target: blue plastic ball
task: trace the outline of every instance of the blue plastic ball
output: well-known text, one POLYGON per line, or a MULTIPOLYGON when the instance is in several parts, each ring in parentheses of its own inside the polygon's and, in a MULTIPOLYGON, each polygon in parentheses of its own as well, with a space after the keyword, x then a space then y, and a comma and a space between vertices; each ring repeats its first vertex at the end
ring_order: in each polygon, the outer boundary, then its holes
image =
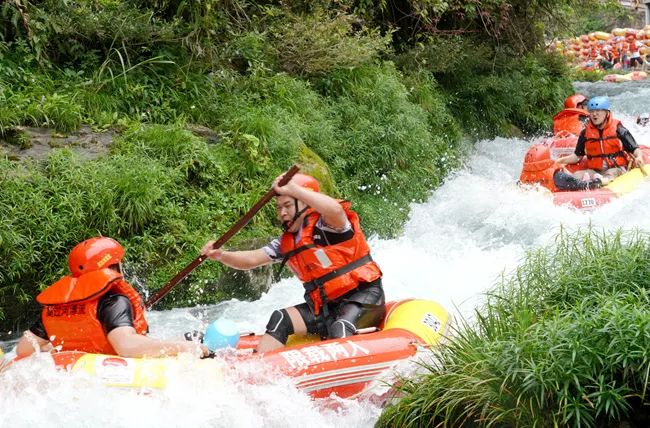
POLYGON ((218 349, 229 347, 236 347, 239 340, 240 334, 237 325, 231 320, 221 318, 210 324, 207 328, 202 342, 207 346, 209 350, 214 351, 218 349))

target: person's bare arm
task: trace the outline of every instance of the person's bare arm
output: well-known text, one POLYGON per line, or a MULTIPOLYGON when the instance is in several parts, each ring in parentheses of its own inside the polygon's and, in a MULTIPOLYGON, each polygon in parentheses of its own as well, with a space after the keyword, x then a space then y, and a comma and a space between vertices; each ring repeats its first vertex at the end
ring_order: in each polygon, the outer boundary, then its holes
POLYGON ((212 246, 215 241, 210 241, 201 249, 201 254, 205 255, 209 258, 220 262, 230 267, 241 270, 246 270, 258 267, 271 263, 272 260, 263 249, 239 251, 227 251, 219 249, 212 249, 212 246))
POLYGON ((41 338, 32 333, 31 331, 27 330, 23 334, 18 343, 16 347, 16 351, 17 357, 24 357, 29 355, 36 351, 46 352, 52 349, 51 343, 47 340, 41 338))
POLYGON ((322 193, 315 192, 302 187, 291 181, 284 186, 278 187, 277 183, 281 177, 278 177, 274 183, 273 187, 278 195, 287 195, 301 201, 316 211, 321 214, 323 222, 330 227, 334 229, 341 229, 345 227, 348 220, 344 210, 337 200, 331 197, 322 193))
POLYGON ((204 356, 208 356, 208 350, 205 346, 195 342, 189 341, 180 341, 158 340, 137 333, 133 327, 125 326, 113 329, 107 336, 108 340, 118 354, 123 357, 156 357, 173 356, 182 353, 188 353, 199 354, 204 356))
POLYGON ((639 167, 643 167, 644 165, 643 153, 641 149, 637 147, 633 153, 635 166, 639 167))
POLYGON ((556 163, 561 164, 574 164, 579 162, 580 161, 580 157, 579 157, 574 153, 556 159, 556 163))

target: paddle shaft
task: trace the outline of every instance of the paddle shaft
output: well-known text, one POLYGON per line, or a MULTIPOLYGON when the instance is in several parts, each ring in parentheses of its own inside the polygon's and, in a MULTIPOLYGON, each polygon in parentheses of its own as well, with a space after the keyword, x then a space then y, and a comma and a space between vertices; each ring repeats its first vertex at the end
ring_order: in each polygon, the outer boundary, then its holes
MULTIPOLYGON (((644 169, 645 165, 644 165, 637 167, 640 169, 643 176, 647 178, 648 174, 644 169)), ((628 163, 628 170, 631 170, 634 165, 634 159, 632 158, 631 157, 628 163)))
MULTIPOLYGON (((249 223, 256 213, 262 209, 276 194, 274 190, 270 189, 243 217, 215 242, 211 248, 218 249, 231 239, 236 233, 249 223)), ((197 267, 208 258, 204 255, 200 255, 191 262, 180 272, 176 275, 164 286, 160 289, 150 298, 145 302, 145 308, 148 309, 169 293, 171 290, 197 267)), ((290 180, 299 170, 299 166, 293 165, 283 176, 277 185, 282 186, 287 184, 290 180)))

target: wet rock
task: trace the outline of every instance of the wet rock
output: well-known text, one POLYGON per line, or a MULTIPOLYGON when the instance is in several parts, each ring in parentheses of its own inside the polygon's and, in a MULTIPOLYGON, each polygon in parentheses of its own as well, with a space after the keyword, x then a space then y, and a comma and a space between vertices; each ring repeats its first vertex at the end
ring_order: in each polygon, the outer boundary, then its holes
POLYGON ((338 194, 334 181, 327 165, 316 153, 304 144, 302 144, 299 149, 298 155, 298 162, 301 166, 301 172, 307 174, 311 175, 318 180, 321 186, 321 191, 329 195, 334 196, 338 194))
POLYGON ((242 300, 256 300, 260 298, 262 294, 268 291, 272 282, 273 276, 273 270, 271 265, 267 265, 262 267, 246 271, 242 271, 230 268, 226 268, 217 281, 216 287, 230 298, 236 298, 242 300))
POLYGON ((513 138, 524 139, 526 138, 524 132, 518 127, 512 124, 511 123, 509 127, 506 131, 506 136, 513 138))
POLYGON ((192 124, 188 124, 187 129, 195 135, 199 137, 205 138, 208 144, 214 144, 218 143, 222 140, 222 136, 220 133, 213 130, 207 127, 199 125, 192 124))
MULTIPOLYGON (((273 280, 273 269, 272 265, 267 265, 251 270, 243 271, 225 267, 223 272, 217 280, 214 287, 228 296, 244 300, 256 300, 260 298, 263 293, 268 291, 273 280)), ((239 244, 236 248, 231 248, 238 250, 248 250, 260 248, 267 244, 269 240, 263 239, 250 239, 239 244)))
POLYGON ((114 130, 95 131, 89 125, 83 125, 76 131, 66 134, 62 134, 52 129, 22 126, 18 126, 6 131, 0 140, 0 146, 10 159, 16 159, 21 160, 27 158, 38 160, 47 158, 52 151, 61 148, 67 148, 78 154, 83 159, 94 159, 107 153, 116 133, 114 130))

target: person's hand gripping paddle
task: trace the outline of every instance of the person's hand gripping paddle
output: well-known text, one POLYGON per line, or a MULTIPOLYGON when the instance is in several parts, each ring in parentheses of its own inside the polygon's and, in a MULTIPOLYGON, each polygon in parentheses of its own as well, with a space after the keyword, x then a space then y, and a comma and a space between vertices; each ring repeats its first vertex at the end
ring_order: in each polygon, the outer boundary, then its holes
MULTIPOLYGON (((244 216, 214 243, 212 249, 218 249, 227 242, 252 219, 255 215, 259 211, 276 195, 274 190, 270 189, 244 216)), ((160 289, 150 298, 146 301, 145 305, 146 309, 150 308, 165 296, 179 283, 207 258, 205 255, 200 255, 186 266, 184 269, 175 276, 164 286, 160 289)), ((288 183, 291 179, 299 170, 298 165, 293 165, 283 176, 277 185, 282 186, 288 183)))

